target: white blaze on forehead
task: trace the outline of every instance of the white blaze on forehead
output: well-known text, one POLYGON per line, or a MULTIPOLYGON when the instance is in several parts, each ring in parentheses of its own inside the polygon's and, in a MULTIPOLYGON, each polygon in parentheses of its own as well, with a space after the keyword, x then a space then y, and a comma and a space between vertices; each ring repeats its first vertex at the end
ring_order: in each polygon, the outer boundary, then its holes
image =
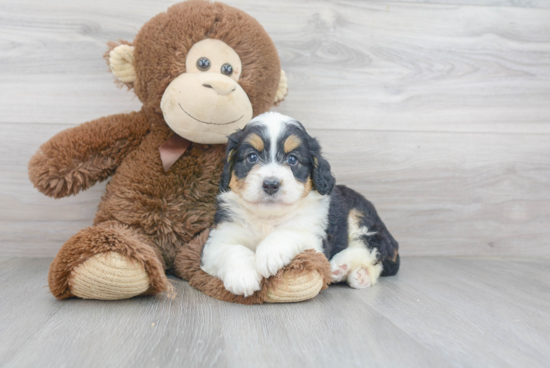
POLYGON ((296 122, 296 120, 288 116, 275 112, 268 112, 258 116, 249 122, 248 125, 259 125, 267 127, 267 133, 268 137, 266 137, 270 142, 270 162, 276 162, 277 147, 277 143, 279 139, 284 133, 284 131, 287 125, 294 125, 299 126, 296 122))
POLYGON ((270 125, 267 125, 269 134, 270 143, 270 154, 271 162, 276 162, 277 144, 278 140, 282 133, 284 129, 285 122, 280 120, 270 121, 270 125))

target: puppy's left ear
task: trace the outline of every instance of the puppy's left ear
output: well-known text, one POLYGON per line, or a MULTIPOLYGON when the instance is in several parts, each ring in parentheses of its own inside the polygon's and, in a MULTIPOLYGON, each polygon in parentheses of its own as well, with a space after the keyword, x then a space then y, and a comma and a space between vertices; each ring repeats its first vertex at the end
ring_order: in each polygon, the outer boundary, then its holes
POLYGON ((308 142, 309 148, 312 156, 313 162, 312 177, 315 188, 321 195, 326 195, 331 193, 335 185, 335 179, 331 172, 331 168, 329 162, 322 157, 321 152, 320 146, 315 138, 309 137, 308 142))
POLYGON ((239 130, 228 137, 228 142, 224 166, 220 182, 219 188, 220 192, 226 192, 229 188, 234 162, 236 151, 243 133, 243 130, 239 130))

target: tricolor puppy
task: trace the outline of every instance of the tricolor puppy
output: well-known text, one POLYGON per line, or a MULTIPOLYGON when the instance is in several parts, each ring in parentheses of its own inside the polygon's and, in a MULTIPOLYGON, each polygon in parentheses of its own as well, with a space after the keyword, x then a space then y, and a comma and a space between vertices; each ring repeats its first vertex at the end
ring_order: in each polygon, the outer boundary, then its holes
POLYGON ((202 270, 223 280, 225 288, 235 294, 247 296, 260 289, 260 279, 274 275, 297 255, 307 249, 313 249, 324 253, 331 262, 334 282, 346 281, 353 288, 364 288, 375 284, 379 276, 396 274, 399 267, 398 243, 394 240, 377 214, 372 204, 359 194, 343 185, 335 186, 335 180, 331 173, 329 163, 322 157, 318 142, 308 134, 298 121, 277 113, 265 113, 250 121, 244 129, 232 134, 229 138, 226 161, 221 180, 215 224, 203 251, 202 260, 202 270))

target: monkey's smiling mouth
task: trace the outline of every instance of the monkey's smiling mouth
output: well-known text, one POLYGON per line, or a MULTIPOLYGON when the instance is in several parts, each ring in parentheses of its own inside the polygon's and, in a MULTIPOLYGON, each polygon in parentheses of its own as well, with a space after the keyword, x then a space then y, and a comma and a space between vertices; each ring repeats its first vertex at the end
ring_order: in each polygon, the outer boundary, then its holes
POLYGON ((193 119, 204 124, 213 125, 227 125, 232 124, 238 121, 244 117, 244 114, 236 120, 225 123, 216 123, 203 121, 196 118, 190 114, 182 107, 180 103, 178 103, 179 106, 183 112, 193 119))

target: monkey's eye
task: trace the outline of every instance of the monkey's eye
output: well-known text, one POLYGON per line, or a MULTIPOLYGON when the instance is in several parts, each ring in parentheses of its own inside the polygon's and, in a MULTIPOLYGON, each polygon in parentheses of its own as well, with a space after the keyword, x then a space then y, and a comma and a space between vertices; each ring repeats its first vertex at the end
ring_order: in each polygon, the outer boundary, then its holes
POLYGON ((207 71, 210 67, 210 61, 209 59, 205 57, 202 57, 198 59, 196 64, 198 69, 202 71, 207 71))
POLYGON ((247 156, 247 161, 250 163, 256 163, 258 161, 258 157, 257 154, 253 153, 252 153, 247 156))
POLYGON ((298 162, 298 160, 296 156, 294 155, 289 155, 287 159, 287 163, 291 166, 293 166, 297 164, 298 162))
POLYGON ((231 65, 226 63, 227 64, 223 64, 221 68, 221 73, 225 75, 229 76, 233 73, 233 69, 231 65))

